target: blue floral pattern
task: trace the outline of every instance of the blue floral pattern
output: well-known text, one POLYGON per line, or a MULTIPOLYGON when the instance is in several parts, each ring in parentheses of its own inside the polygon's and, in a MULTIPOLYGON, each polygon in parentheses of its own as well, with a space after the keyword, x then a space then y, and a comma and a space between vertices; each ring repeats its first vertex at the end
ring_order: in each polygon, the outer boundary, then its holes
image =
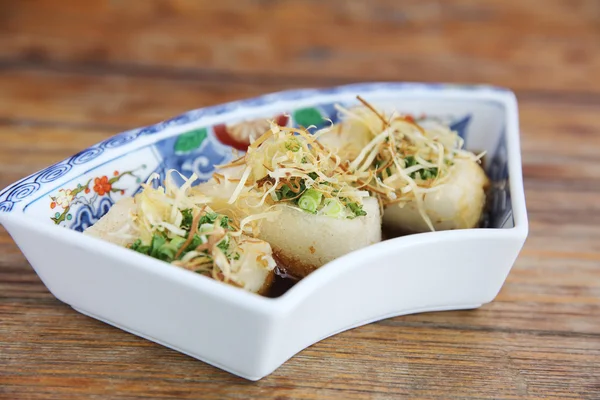
POLYGON ((509 184, 508 161, 508 152, 506 143, 505 132, 502 132, 495 152, 491 159, 490 167, 486 171, 492 183, 492 186, 489 192, 488 213, 488 220, 485 225, 489 227, 510 227, 514 226, 513 214, 511 204, 511 200, 509 184))
MULTIPOLYGON (((156 143, 154 147, 160 155, 162 161, 158 168, 154 171, 160 175, 161 181, 164 180, 167 170, 174 169, 186 176, 191 176, 194 172, 199 178, 196 184, 210 179, 214 170, 214 165, 223 164, 230 160, 232 153, 230 148, 220 145, 214 137, 214 135, 208 135, 193 147, 177 150, 176 146, 181 136, 166 139, 156 143)), ((177 175, 173 175, 177 184, 181 185, 184 181, 177 175)))
POLYGON ((110 197, 102 197, 95 205, 93 201, 78 208, 74 221, 70 228, 81 232, 99 220, 102 216, 106 214, 114 202, 110 197))

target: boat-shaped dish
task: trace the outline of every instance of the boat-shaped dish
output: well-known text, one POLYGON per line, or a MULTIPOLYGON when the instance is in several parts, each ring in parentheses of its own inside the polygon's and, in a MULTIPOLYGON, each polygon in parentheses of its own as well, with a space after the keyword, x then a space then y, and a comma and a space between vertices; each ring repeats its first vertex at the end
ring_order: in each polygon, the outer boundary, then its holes
POLYGON ((80 312, 250 380, 258 380, 274 371, 297 352, 333 334, 378 320, 404 314, 443 310, 472 309, 492 301, 500 290, 526 238, 528 226, 522 180, 516 96, 504 89, 485 86, 455 86, 436 84, 372 83, 321 89, 291 90, 191 111, 157 124, 121 133, 8 186, 0 194, 0 219, 51 293, 80 312), (264 119, 276 119, 278 123, 293 126, 322 125, 338 119, 334 104, 354 105, 358 94, 379 108, 440 119, 450 124, 465 140, 467 149, 488 152, 483 165, 492 182, 487 217, 482 228, 424 233, 393 238, 336 259, 305 278, 278 298, 262 297, 80 233, 96 221, 121 197, 134 195, 153 171, 162 175, 171 167, 189 176, 194 172, 202 179, 209 179, 215 166, 231 159, 231 146, 243 149, 250 132, 262 128, 264 119))

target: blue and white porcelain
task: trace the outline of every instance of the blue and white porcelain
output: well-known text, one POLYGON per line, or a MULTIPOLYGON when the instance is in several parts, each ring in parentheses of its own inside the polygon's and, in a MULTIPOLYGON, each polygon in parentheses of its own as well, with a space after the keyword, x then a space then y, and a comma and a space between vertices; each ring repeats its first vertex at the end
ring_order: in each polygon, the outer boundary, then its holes
POLYGON ((297 352, 330 335, 384 318, 418 312, 475 308, 492 301, 500 290, 526 238, 528 226, 522 180, 517 103, 512 92, 496 87, 406 83, 365 83, 322 89, 293 90, 191 111, 158 124, 121 133, 15 183, 0 191, 0 222, 5 226, 49 290, 60 300, 87 315, 179 351, 250 380, 258 380, 274 371, 297 352), (334 104, 354 105, 358 94, 376 106, 427 118, 443 119, 462 135, 468 149, 487 152, 484 166, 492 182, 490 211, 483 228, 417 234, 391 239, 341 257, 311 274, 279 298, 265 298, 80 233, 84 229, 97 221, 120 197, 134 195, 153 172, 162 175, 170 168, 209 179, 215 166, 233 158, 231 145, 243 149, 247 129, 260 129, 261 120, 276 119, 290 125, 323 124, 324 118, 337 121, 334 104))

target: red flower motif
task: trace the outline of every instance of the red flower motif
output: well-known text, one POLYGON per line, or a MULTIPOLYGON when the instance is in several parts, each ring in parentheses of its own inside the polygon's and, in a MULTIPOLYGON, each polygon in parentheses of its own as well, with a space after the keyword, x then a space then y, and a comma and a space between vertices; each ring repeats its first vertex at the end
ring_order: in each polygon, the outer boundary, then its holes
POLYGON ((90 189, 88 188, 85 189, 85 194, 86 194, 90 193, 90 189))
POLYGON ((98 195, 102 196, 107 193, 111 191, 112 187, 111 183, 108 180, 107 176, 103 176, 103 177, 94 179, 94 185, 93 189, 98 195))
POLYGON ((56 202, 52 201, 50 205, 51 209, 54 209, 56 206, 56 202))
POLYGON ((119 173, 116 169, 113 173, 114 176, 118 176, 119 174, 119 173))
MULTIPOLYGON (((257 138, 269 129, 269 123, 263 118, 259 119, 243 121, 232 125, 221 124, 213 126, 213 130, 218 140, 222 143, 243 151, 247 150, 250 140, 251 134, 255 139, 257 138)), ((281 126, 286 126, 288 122, 288 117, 285 115, 279 115, 275 117, 275 122, 281 126)))

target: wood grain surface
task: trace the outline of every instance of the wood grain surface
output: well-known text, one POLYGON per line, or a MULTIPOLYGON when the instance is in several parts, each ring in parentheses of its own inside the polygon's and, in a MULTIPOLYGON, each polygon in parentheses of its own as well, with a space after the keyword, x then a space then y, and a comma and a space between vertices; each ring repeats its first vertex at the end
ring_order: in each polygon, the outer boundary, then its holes
POLYGON ((220 1, 65 0, 61 1, 0 0, 0 188, 120 131, 155 122, 194 108, 287 88, 334 85, 353 81, 397 80, 489 83, 511 87, 519 98, 525 185, 531 227, 529 238, 497 300, 477 310, 422 314, 393 318, 339 334, 303 350, 266 379, 252 383, 82 315, 55 299, 46 289, 4 229, 0 227, 0 399, 61 399, 260 398, 287 399, 502 398, 600 399, 600 97, 600 1, 553 0, 353 1, 282 0, 220 1))

